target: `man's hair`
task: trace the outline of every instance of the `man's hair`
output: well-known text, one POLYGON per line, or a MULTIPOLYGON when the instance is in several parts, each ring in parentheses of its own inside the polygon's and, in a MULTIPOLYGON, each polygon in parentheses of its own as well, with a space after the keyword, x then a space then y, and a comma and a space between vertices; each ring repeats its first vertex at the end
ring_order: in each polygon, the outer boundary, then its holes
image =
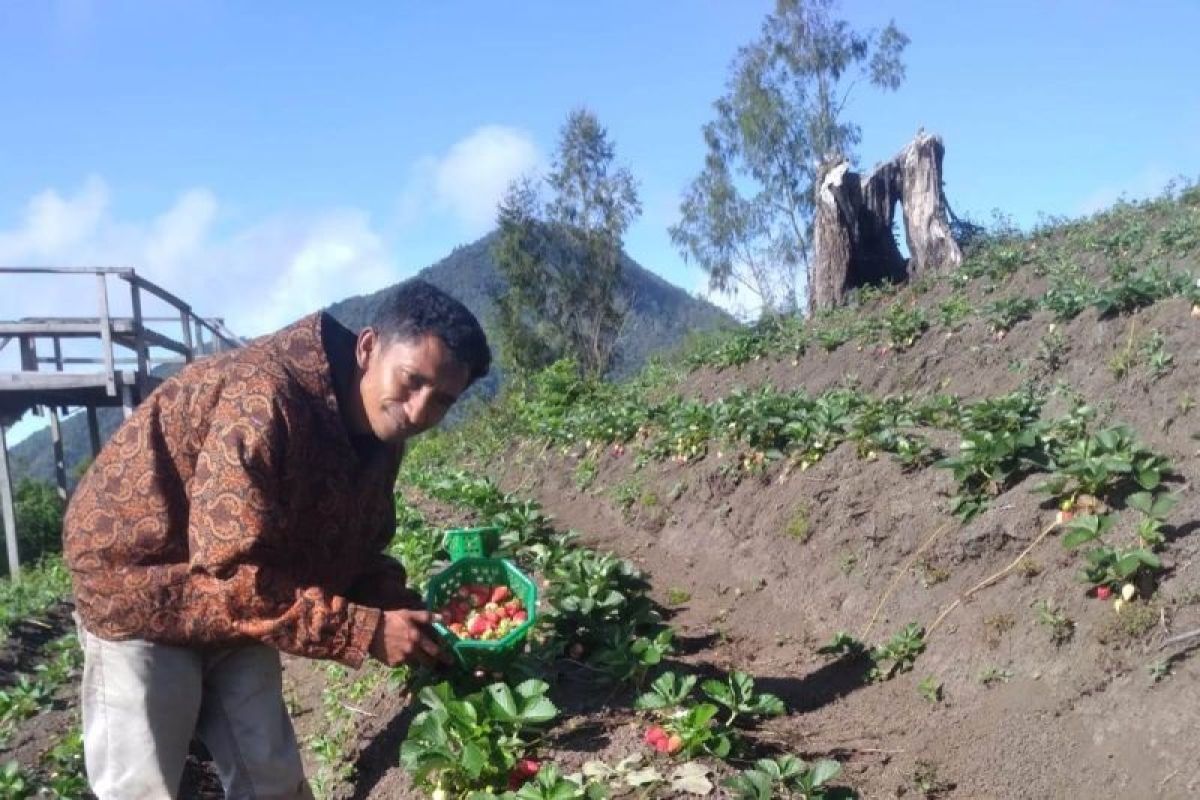
POLYGON ((484 332, 477 319, 460 301, 428 282, 418 279, 410 279, 392 288, 381 300, 375 310, 371 325, 384 342, 398 340, 411 341, 428 334, 436 335, 447 347, 457 361, 468 369, 471 383, 486 375, 491 365, 491 352, 484 332))

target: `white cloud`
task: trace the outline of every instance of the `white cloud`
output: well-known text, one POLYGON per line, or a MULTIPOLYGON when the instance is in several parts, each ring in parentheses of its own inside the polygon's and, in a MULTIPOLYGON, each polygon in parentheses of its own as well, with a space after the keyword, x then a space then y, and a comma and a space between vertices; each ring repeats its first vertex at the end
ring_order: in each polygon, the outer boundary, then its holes
MULTIPOLYGON (((167 209, 146 219, 118 219, 111 210, 109 189, 101 178, 91 177, 71 193, 49 188, 30 199, 15 225, 7 229, 0 220, 0 265, 121 265, 134 267, 140 274, 190 304, 201 316, 223 316, 231 329, 244 336, 259 335, 348 295, 376 290, 401 278, 386 246, 365 212, 355 209, 334 209, 306 216, 276 214, 220 236, 213 231, 222 211, 216 195, 201 186, 183 191, 167 209)), ((87 278, 0 276, 0 319, 52 315, 95 316, 94 291, 87 278)), ((129 313, 129 295, 123 283, 110 280, 109 291, 112 313, 129 313)), ((145 301, 146 314, 162 315, 171 309, 145 301)), ((0 369, 14 368, 0 362, 0 369)))
POLYGON ((152 223, 148 238, 144 246, 144 264, 168 271, 196 254, 207 240, 218 209, 216 197, 208 189, 193 189, 180 196, 175 205, 152 223))
POLYGON ((253 319, 246 319, 243 327, 259 332, 275 329, 302 315, 349 296, 377 290, 397 280, 396 270, 380 237, 372 230, 367 215, 358 211, 348 210, 335 212, 301 226, 302 233, 298 236, 285 235, 278 241, 285 251, 278 260, 283 269, 270 283, 265 304, 253 319))
POLYGON ((536 171, 542 163, 542 157, 531 136, 524 131, 500 125, 484 125, 454 144, 442 155, 424 157, 413 164, 408 184, 400 195, 399 208, 400 223, 411 227, 433 212, 449 215, 465 235, 482 235, 494 225, 497 204, 510 182, 524 174, 536 171))
POLYGON ((48 189, 34 196, 27 204, 22 224, 13 231, 0 231, 0 264, 17 264, 23 261, 40 261, 72 248, 92 236, 107 210, 109 198, 106 184, 98 177, 91 175, 73 195, 63 197, 57 190, 48 189))

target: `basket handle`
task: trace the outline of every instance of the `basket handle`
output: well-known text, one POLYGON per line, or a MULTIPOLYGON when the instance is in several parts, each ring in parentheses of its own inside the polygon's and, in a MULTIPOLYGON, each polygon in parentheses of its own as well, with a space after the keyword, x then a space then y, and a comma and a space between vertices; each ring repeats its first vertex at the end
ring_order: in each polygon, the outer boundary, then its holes
POLYGON ((453 529, 446 532, 443 538, 443 546, 450 555, 453 562, 465 558, 472 557, 487 558, 495 550, 499 542, 499 528, 494 526, 460 529, 453 529))

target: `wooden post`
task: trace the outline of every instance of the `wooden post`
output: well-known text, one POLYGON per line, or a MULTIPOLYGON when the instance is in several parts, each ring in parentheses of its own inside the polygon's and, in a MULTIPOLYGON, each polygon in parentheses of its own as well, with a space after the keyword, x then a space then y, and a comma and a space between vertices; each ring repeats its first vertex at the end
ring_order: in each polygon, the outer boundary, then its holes
POLYGON ((36 338, 32 335, 23 335, 18 338, 21 366, 21 371, 38 371, 37 355, 36 348, 36 338))
POLYGON ((194 355, 192 334, 190 322, 189 323, 190 312, 186 307, 180 311, 182 330, 183 343, 187 351, 185 355, 185 363, 191 363, 194 359, 194 355))
POLYGON ((95 407, 89 405, 86 410, 93 459, 98 456, 101 448, 100 434, 97 411, 95 407))
POLYGON ((58 410, 53 406, 47 407, 50 419, 50 427, 57 485, 59 497, 65 502, 67 498, 67 480, 63 442, 58 410))
POLYGON ((134 345, 137 362, 136 383, 138 389, 139 397, 145 395, 149 377, 148 366, 148 350, 145 343, 144 324, 142 317, 140 288, 136 280, 130 280, 134 336, 134 345))
POLYGON ((106 280, 104 272, 96 275, 98 283, 98 299, 100 334, 102 345, 102 355, 106 372, 106 394, 112 398, 117 396, 111 323, 109 313, 106 280))
POLYGON ((20 574, 15 513, 14 495, 9 466, 6 436, 3 424, 0 424, 0 503, 5 531, 6 547, 10 575, 13 580, 19 579, 20 574))
POLYGON ((123 381, 120 388, 121 399, 124 418, 128 419, 132 415, 136 402, 134 398, 134 394, 133 387, 129 382, 123 381))

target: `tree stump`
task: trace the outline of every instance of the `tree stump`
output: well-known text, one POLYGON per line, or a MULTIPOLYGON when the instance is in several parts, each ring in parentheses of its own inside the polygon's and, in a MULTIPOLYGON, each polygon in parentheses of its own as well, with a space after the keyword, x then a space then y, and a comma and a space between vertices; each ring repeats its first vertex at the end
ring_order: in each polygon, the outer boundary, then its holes
POLYGON ((836 162, 825 171, 817 189, 814 225, 814 254, 809 273, 809 313, 841 305, 849 291, 857 287, 888 281, 899 281, 958 268, 963 256, 951 232, 942 182, 943 145, 939 137, 921 132, 894 158, 877 166, 865 180, 851 170, 848 161, 836 162), (892 232, 896 203, 902 207, 910 260, 903 259, 892 232))

